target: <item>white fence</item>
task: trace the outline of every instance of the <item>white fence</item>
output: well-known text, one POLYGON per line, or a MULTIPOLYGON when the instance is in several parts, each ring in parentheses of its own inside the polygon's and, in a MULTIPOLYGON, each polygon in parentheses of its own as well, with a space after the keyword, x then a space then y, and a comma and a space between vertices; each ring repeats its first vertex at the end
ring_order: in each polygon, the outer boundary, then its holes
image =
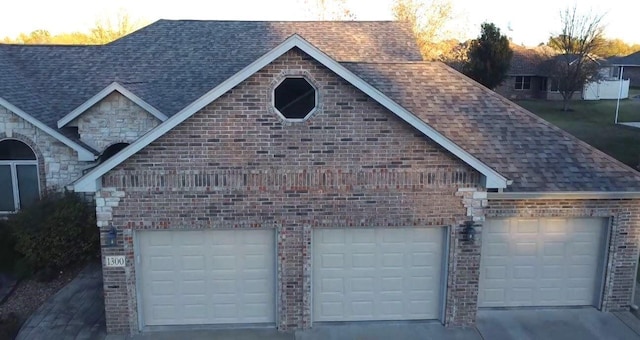
POLYGON ((586 100, 615 99, 617 99, 619 94, 620 93, 620 99, 624 99, 628 98, 629 94, 629 86, 630 82, 628 78, 627 80, 622 80, 622 91, 620 92, 620 87, 621 85, 619 80, 605 80, 598 82, 590 83, 585 85, 583 93, 583 99, 586 100))

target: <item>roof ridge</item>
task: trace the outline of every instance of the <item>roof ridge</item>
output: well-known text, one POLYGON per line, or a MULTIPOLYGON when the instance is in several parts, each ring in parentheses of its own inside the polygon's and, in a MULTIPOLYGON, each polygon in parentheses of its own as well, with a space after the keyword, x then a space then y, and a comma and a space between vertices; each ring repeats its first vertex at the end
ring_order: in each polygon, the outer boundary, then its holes
POLYGON ((408 64, 429 65, 438 63, 438 61, 430 61, 422 60, 420 61, 416 60, 414 61, 408 60, 404 61, 349 61, 339 62, 342 64, 351 64, 370 65, 374 65, 397 64, 408 64))
POLYGON ((211 20, 203 19, 159 19, 149 25, 158 22, 223 22, 232 23, 230 22, 245 23, 348 23, 352 24, 367 23, 396 23, 403 24, 396 20, 245 20, 237 19, 221 20, 215 19, 211 20))
POLYGON ((540 117, 521 106, 509 100, 496 92, 489 89, 483 85, 457 71, 456 71, 449 66, 441 62, 436 62, 441 64, 447 71, 453 74, 460 79, 472 85, 478 85, 477 87, 481 90, 491 95, 503 103, 528 116, 538 121, 552 130, 568 138, 582 146, 591 150, 607 159, 617 166, 626 170, 631 170, 640 179, 640 172, 628 165, 618 160, 597 148, 585 142, 568 132, 540 117))

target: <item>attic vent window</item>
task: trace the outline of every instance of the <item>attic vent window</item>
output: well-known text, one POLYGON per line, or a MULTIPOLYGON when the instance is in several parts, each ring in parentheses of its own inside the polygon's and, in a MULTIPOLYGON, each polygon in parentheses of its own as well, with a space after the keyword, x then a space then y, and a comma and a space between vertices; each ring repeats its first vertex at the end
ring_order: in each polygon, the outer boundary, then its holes
POLYGON ((311 114, 315 108, 317 103, 317 95, 316 90, 305 78, 299 77, 287 77, 274 89, 274 105, 278 112, 287 119, 292 120, 303 120, 311 114))

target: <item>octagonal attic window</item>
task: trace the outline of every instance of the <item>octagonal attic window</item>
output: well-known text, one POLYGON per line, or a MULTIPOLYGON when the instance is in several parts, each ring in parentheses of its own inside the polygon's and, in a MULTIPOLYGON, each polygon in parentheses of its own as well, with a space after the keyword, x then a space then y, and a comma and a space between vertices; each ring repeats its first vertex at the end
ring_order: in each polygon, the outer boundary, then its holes
POLYGON ((299 77, 290 77, 285 79, 274 89, 274 105, 278 112, 287 119, 294 120, 302 120, 308 117, 313 111, 316 106, 317 97, 316 90, 305 78, 299 77))

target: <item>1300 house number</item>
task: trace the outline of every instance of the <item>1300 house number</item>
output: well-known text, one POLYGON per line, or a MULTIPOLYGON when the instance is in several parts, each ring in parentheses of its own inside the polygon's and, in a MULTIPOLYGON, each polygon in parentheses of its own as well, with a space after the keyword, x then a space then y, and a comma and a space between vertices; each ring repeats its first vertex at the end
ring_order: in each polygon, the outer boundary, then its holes
POLYGON ((124 254, 119 256, 106 256, 105 260, 106 266, 107 267, 125 267, 126 262, 124 254))

